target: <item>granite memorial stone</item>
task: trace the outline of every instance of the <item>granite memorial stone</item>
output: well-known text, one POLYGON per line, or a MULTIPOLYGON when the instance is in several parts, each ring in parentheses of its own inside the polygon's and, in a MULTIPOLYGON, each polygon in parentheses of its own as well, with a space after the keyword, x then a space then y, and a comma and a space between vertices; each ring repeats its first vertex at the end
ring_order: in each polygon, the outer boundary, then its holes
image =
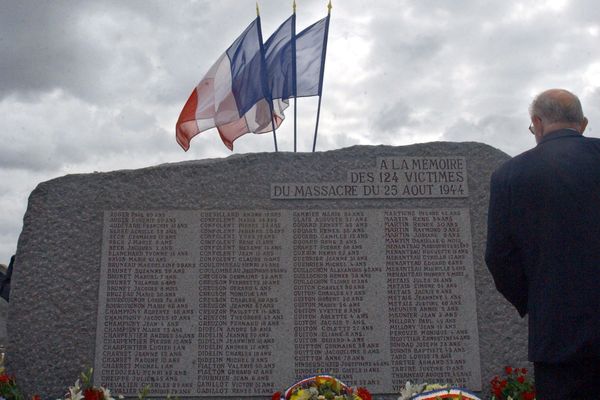
POLYGON ((493 169, 509 157, 497 150, 479 143, 430 143, 403 147, 361 146, 321 153, 268 153, 165 165, 138 170, 68 176, 40 184, 31 195, 18 247, 9 314, 8 366, 29 392, 59 397, 85 367, 94 366, 94 381, 131 397, 146 384, 153 395, 208 398, 266 396, 318 371, 332 374, 352 385, 365 386, 373 393, 396 394, 407 380, 448 382, 476 390, 485 389, 491 377, 507 364, 526 365, 526 326, 496 291, 483 262, 489 177, 493 169))

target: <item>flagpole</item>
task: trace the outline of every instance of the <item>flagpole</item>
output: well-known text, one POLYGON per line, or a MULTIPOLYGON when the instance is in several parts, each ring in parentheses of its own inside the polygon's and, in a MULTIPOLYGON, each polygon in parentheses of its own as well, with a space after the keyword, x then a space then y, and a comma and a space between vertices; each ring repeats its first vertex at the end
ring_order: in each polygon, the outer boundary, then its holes
POLYGON ((319 92, 318 109, 317 113, 314 137, 313 142, 312 152, 315 152, 317 136, 320 114, 322 95, 323 82, 324 74, 325 63, 327 43, 328 39, 328 34, 330 18, 331 10, 332 7, 331 0, 329 0, 328 9, 328 13, 325 30, 324 37, 324 43, 323 45, 322 56, 321 73, 319 85, 319 92))
POLYGON ((296 54, 296 1, 294 0, 293 3, 293 8, 292 31, 291 40, 292 62, 292 80, 294 100, 294 152, 297 152, 297 87, 296 54))
POLYGON ((272 127, 275 151, 278 152, 278 148, 276 135, 276 131, 274 119, 274 108, 272 96, 270 89, 268 87, 268 79, 266 67, 265 56, 265 51, 263 42, 262 37, 262 33, 258 1, 256 2, 257 20, 257 25, 259 36, 262 70, 263 74, 262 78, 262 82, 263 90, 265 97, 268 101, 270 112, 271 123, 272 127))

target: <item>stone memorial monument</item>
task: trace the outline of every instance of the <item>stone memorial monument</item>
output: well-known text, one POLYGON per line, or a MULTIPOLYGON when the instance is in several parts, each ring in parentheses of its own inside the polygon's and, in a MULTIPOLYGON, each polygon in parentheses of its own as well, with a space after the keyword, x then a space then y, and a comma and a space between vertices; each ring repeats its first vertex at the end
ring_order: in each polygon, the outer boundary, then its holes
POLYGON ((478 391, 487 388, 489 380, 507 364, 526 366, 526 325, 497 293, 484 263, 489 174, 509 156, 484 144, 439 142, 401 147, 361 146, 321 153, 267 153, 165 165, 137 170, 67 176, 40 184, 31 195, 18 246, 9 313, 8 367, 30 393, 60 397, 81 371, 94 366, 94 383, 131 397, 147 384, 152 395, 207 398, 267 396, 306 376, 327 372, 354 386, 365 386, 373 393, 396 395, 405 382, 447 382, 478 391))

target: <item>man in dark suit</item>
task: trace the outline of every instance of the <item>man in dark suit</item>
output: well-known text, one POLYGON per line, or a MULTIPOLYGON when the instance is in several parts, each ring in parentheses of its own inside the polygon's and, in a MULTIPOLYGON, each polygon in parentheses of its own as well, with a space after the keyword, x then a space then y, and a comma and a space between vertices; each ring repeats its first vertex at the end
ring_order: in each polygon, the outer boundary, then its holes
POLYGON ((567 90, 553 89, 537 95, 530 107, 531 131, 535 137, 536 147, 517 156, 500 166, 493 174, 491 180, 486 262, 499 292, 515 306, 521 316, 529 316, 529 360, 533 361, 538 400, 557 399, 600 399, 600 263, 600 139, 589 138, 582 135, 587 125, 579 99, 567 90))

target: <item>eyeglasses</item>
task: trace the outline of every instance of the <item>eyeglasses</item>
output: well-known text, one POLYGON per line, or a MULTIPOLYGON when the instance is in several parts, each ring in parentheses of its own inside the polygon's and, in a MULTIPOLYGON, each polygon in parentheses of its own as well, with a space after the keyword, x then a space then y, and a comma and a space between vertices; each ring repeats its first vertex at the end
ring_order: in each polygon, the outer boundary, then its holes
POLYGON ((535 132, 533 128, 534 128, 533 123, 531 123, 528 129, 529 129, 530 132, 535 135, 535 132))

